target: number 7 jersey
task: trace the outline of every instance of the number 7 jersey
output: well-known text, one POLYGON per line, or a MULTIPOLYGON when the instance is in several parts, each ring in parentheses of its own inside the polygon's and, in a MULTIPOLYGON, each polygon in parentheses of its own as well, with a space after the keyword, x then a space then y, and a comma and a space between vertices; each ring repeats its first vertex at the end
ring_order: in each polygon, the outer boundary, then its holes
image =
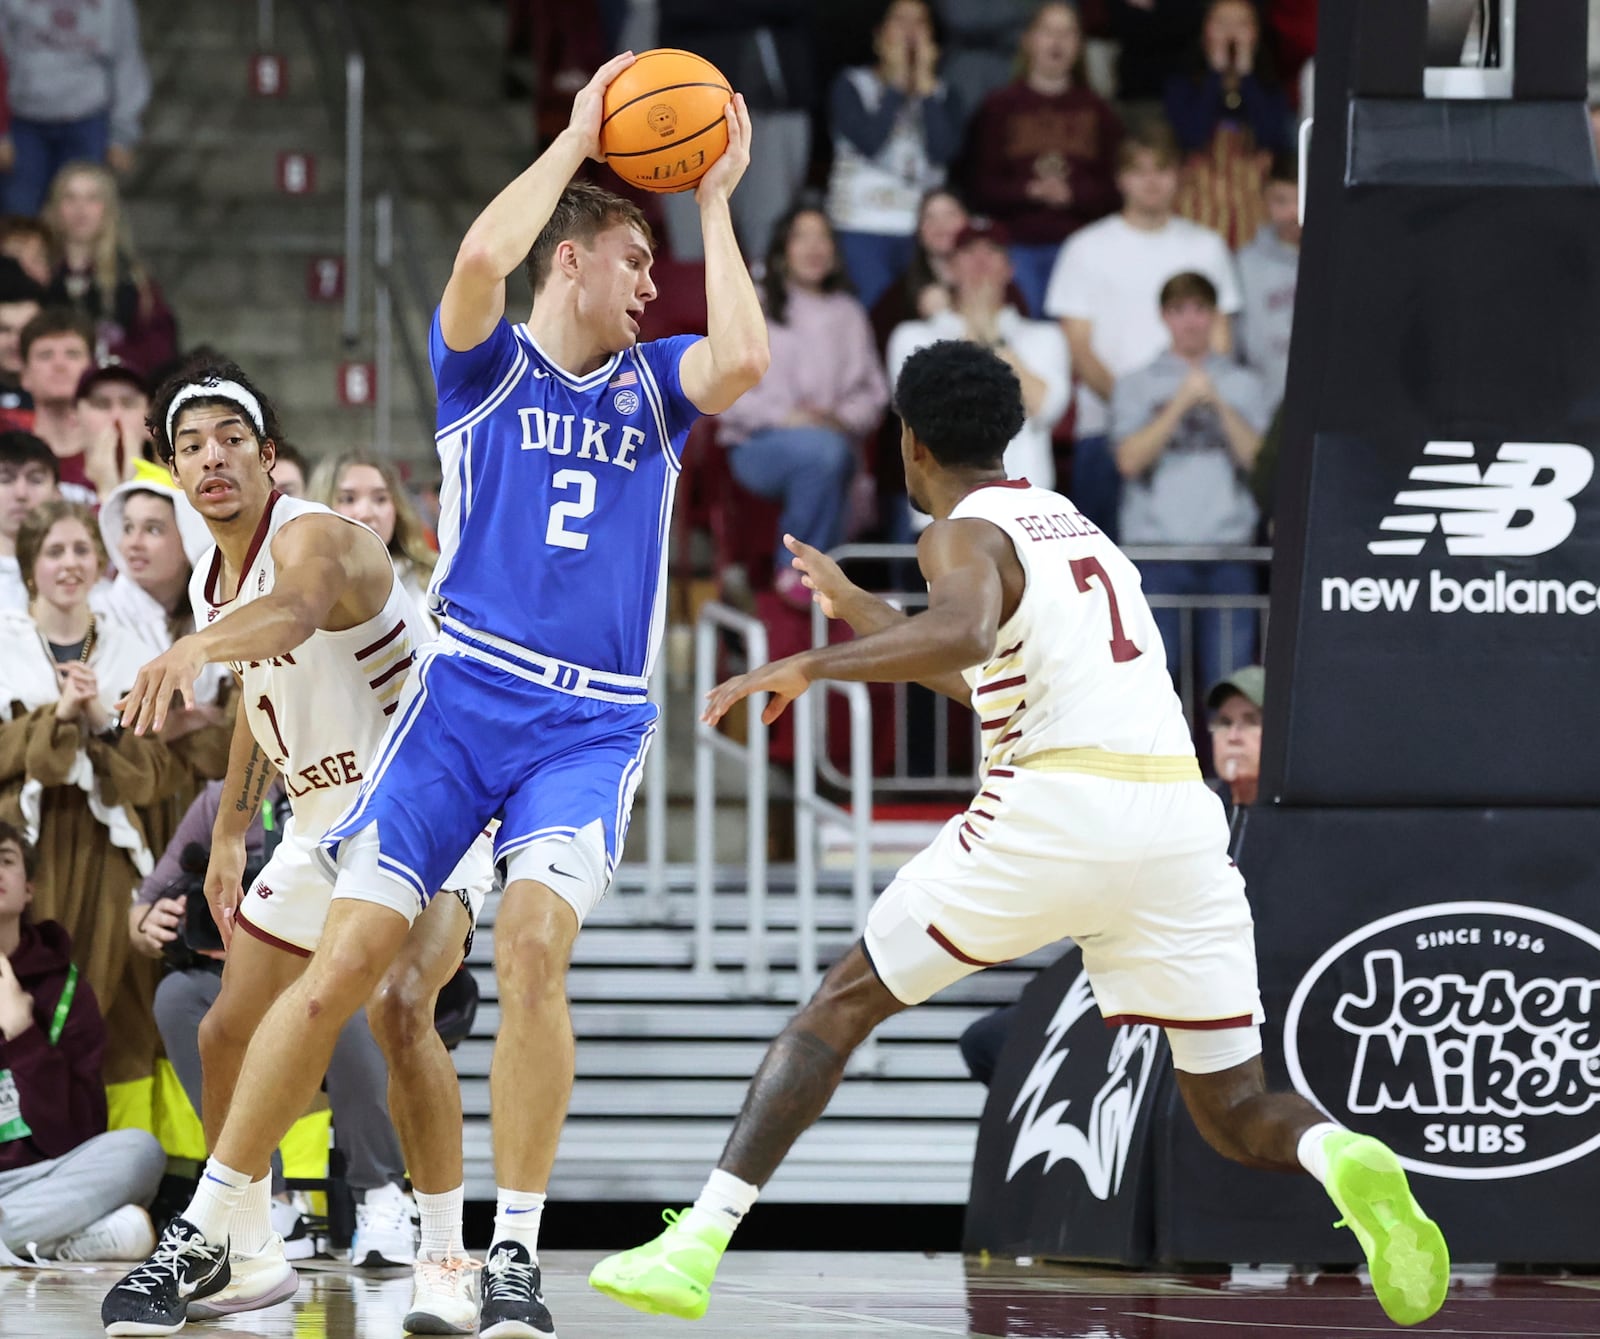
POLYGON ((1009 479, 975 488, 952 510, 951 519, 982 518, 1008 535, 1025 574, 1026 588, 1015 612, 998 631, 994 653, 984 664, 964 672, 981 725, 985 771, 1052 749, 1097 748, 1116 754, 1194 756, 1193 740, 1169 675, 1164 647, 1134 564, 1062 494, 1009 479))
POLYGON ((683 352, 699 338, 691 335, 634 345, 582 377, 568 372, 547 356, 525 327, 502 321, 481 345, 461 353, 445 345, 436 313, 430 336, 430 356, 439 392, 437 444, 442 465, 439 563, 429 592, 432 606, 448 631, 463 632, 506 651, 552 657, 613 675, 644 680, 654 664, 664 624, 670 517, 683 442, 698 413, 682 392, 678 371, 683 352))

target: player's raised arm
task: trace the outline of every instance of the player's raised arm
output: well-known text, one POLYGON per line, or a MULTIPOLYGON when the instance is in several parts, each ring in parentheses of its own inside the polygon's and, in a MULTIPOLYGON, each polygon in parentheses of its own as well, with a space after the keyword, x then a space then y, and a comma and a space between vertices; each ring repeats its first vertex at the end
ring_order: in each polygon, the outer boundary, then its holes
POLYGON ((730 213, 729 197, 750 163, 751 120, 742 95, 736 94, 726 109, 729 139, 727 150, 707 172, 697 190, 705 252, 708 336, 687 348, 680 365, 680 384, 689 401, 704 414, 721 414, 765 375, 770 359, 766 322, 752 278, 740 252, 730 213))
POLYGON ((533 164, 512 182, 478 216, 462 241, 440 307, 440 326, 447 347, 460 353, 470 350, 487 340, 505 310, 505 280, 523 264, 564 190, 586 158, 599 158, 598 142, 605 89, 610 81, 635 61, 629 51, 607 61, 577 95, 569 125, 533 164))
POLYGON ((283 527, 270 548, 277 573, 272 590, 204 628, 176 641, 169 649, 142 667, 120 707, 124 724, 141 734, 162 728, 174 694, 192 708, 194 682, 206 663, 264 661, 291 652, 320 628, 338 630, 361 623, 381 609, 395 575, 381 539, 332 515, 309 515, 283 527))

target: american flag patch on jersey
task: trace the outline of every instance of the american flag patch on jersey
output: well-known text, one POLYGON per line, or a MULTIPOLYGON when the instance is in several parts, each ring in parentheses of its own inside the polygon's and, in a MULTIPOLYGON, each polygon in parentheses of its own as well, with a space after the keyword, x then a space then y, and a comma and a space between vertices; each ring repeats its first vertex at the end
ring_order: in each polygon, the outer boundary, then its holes
POLYGON ((618 376, 608 383, 608 389, 612 389, 636 385, 638 380, 636 371, 630 369, 618 376))

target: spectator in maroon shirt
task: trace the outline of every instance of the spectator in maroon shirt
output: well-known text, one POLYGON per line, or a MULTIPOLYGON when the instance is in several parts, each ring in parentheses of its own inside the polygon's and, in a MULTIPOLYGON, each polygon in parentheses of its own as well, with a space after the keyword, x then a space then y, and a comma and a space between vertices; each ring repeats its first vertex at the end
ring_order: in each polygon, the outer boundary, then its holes
POLYGON ((968 143, 968 198, 975 212, 1002 222, 1012 237, 1011 257, 1017 283, 1034 318, 1042 315, 1044 294, 1059 247, 1076 229, 1114 211, 1121 203, 1115 182, 1115 159, 1122 126, 1109 104, 1087 86, 1082 27, 1074 6, 1055 0, 1039 8, 1023 37, 1020 53, 1023 74, 1015 82, 990 94, 976 116, 968 143))

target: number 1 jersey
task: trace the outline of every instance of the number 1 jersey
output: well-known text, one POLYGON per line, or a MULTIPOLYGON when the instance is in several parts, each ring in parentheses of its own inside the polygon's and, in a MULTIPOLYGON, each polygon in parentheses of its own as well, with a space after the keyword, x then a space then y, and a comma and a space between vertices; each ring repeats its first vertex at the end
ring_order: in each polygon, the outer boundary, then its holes
POLYGON ((442 465, 439 563, 430 588, 431 604, 446 626, 616 676, 647 678, 653 666, 663 631, 671 513, 683 442, 698 413, 681 390, 678 363, 697 335, 636 344, 580 378, 547 357, 525 327, 501 320, 484 343, 460 353, 445 344, 436 312, 430 335, 430 357, 438 388, 438 449, 442 465))

